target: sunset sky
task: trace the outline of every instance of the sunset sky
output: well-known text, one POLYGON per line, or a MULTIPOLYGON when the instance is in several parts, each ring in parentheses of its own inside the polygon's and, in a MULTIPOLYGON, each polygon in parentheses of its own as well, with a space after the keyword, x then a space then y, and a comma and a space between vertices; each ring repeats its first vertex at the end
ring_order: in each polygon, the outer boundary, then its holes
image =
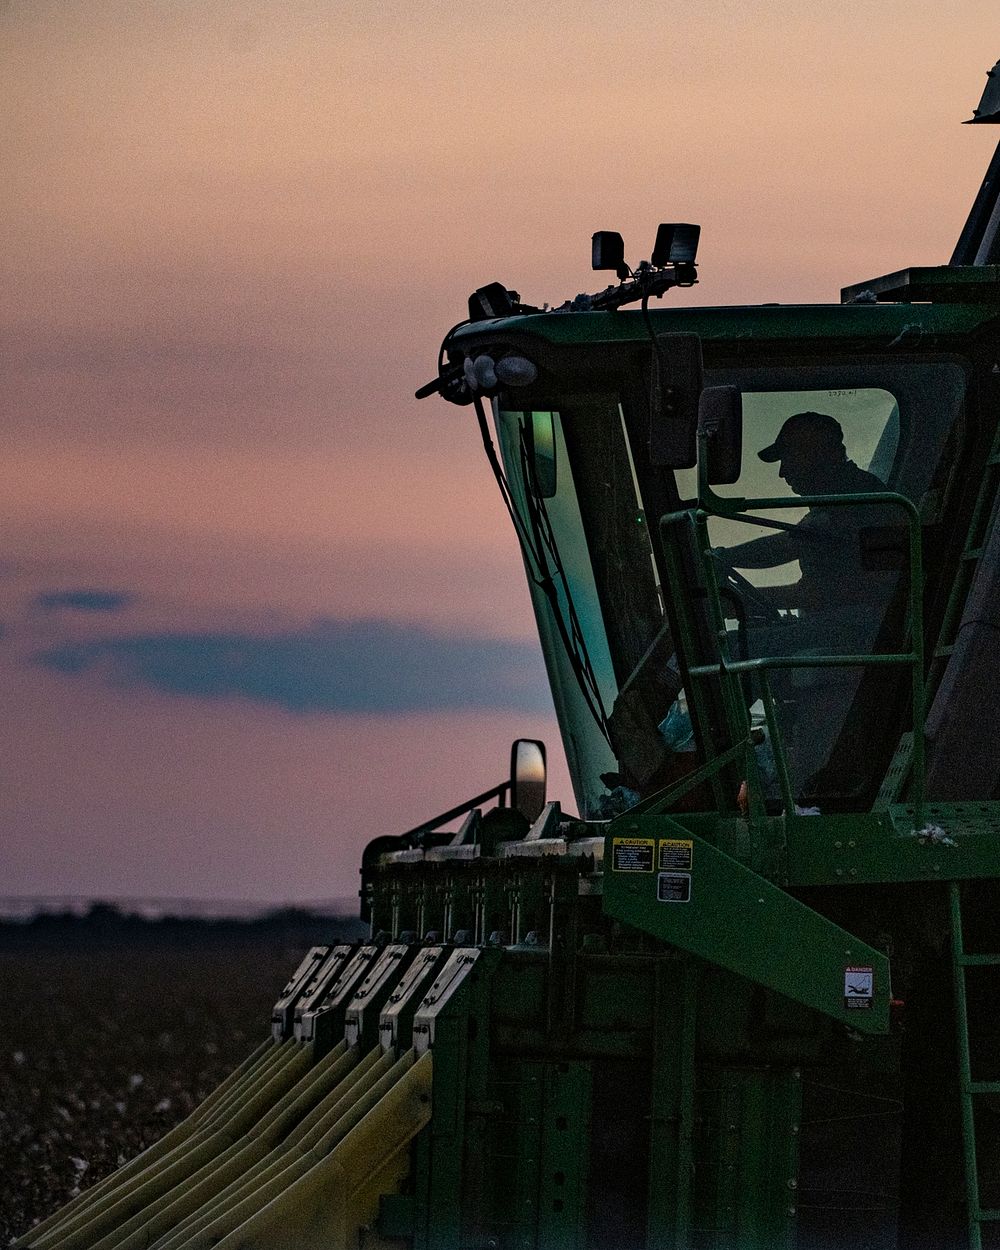
POLYGON ((0 476, 0 795, 0 893, 292 900, 351 896, 364 842, 403 829, 501 780, 513 736, 543 736, 551 746, 554 795, 573 808, 517 552, 468 411, 412 395, 434 372, 438 343, 475 287, 498 278, 538 304, 592 288, 588 241, 595 228, 622 230, 632 262, 647 254, 660 219, 702 222, 701 285, 675 298, 698 303, 836 300, 841 286, 909 265, 947 262, 998 133, 964 126, 1000 49, 996 1, 641 0, 462 3, 434 0, 8 0, 0 5, 3 359, 0 476))

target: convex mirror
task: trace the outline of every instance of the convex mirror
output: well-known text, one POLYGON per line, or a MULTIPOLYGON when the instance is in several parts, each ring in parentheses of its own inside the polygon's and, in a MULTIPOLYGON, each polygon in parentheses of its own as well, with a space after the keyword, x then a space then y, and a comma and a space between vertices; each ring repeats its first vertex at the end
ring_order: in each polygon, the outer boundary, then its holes
POLYGON ((511 805, 532 824, 539 816, 546 802, 546 755, 544 743, 538 740, 518 739, 513 742, 511 753, 511 805))

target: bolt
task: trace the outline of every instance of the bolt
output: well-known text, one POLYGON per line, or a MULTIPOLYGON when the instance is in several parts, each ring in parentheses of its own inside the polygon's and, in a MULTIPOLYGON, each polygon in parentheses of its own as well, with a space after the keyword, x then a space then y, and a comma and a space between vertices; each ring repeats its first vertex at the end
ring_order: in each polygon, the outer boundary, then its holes
POLYGON ((794 1177, 789 1179, 787 1183, 787 1187, 791 1190, 797 1190, 797 1178, 794 1177))
POLYGON ((835 869, 835 875, 839 877, 843 875, 843 869, 839 867, 835 869))
POLYGON ((851 849, 852 848, 856 847, 856 840, 852 839, 848 841, 848 845, 851 849))
POLYGON ((843 845, 842 841, 838 840, 834 842, 834 848, 838 850, 842 849, 843 845))

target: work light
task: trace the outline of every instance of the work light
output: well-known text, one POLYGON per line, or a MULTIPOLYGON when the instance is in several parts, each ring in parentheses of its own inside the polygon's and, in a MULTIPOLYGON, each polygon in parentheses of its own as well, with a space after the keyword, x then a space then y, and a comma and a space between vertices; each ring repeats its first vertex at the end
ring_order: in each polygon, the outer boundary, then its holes
POLYGON ((695 224, 685 223, 661 223, 658 228, 651 263, 658 268, 673 264, 693 264, 696 257, 701 227, 695 224))
POLYGON ((631 274, 624 260, 624 244, 622 234, 612 231, 597 231, 592 236, 592 269, 597 270, 613 270, 622 281, 631 274))

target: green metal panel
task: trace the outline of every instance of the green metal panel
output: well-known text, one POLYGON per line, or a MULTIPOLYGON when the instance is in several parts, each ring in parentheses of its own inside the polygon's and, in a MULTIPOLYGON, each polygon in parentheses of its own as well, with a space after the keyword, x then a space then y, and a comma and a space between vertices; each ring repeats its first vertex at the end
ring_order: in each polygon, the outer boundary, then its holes
POLYGON ((476 1100, 489 1043, 488 1017, 489 979, 500 957, 500 951, 458 947, 423 1000, 414 1024, 414 1036, 418 1052, 432 1046, 435 1057, 434 1116, 428 1128, 416 1141, 414 1156, 414 1250, 454 1250, 461 1243, 463 1196, 463 1161, 466 1149, 467 1102, 476 1100))
POLYGON ((1000 802, 929 803, 924 809, 924 818, 945 836, 913 830, 914 808, 896 804, 887 811, 833 816, 785 818, 787 853, 783 883, 792 886, 879 883, 1000 877, 1000 802))
MULTIPOLYGON (((996 303, 930 304, 794 305, 649 309, 655 332, 682 332, 699 334, 705 341, 742 339, 783 340, 818 338, 876 339, 888 342, 908 326, 918 327, 924 336, 970 333, 996 315, 1000 297, 999 288, 996 303)), ((639 311, 616 311, 525 315, 485 322, 471 323, 454 332, 451 342, 458 346, 477 337, 533 336, 554 344, 648 342, 648 330, 639 311)))
POLYGON ((791 1250, 795 1243, 798 1177, 798 1147, 801 1110, 802 1084, 798 1070, 790 1072, 752 1072, 745 1075, 743 1095, 740 1174, 742 1179, 739 1219, 741 1247, 759 1246, 763 1250, 791 1250))
POLYGON ((885 1033, 888 1029, 890 993, 889 963, 883 955, 666 816, 626 816, 610 824, 606 840, 603 906, 606 913, 659 939, 786 996, 864 1033, 885 1033), (873 992, 864 1009, 845 1007, 846 969, 867 967, 873 975, 873 992))
POLYGON ((980 300, 993 304, 1000 302, 1000 267, 993 265, 949 265, 932 267, 915 266, 844 288, 841 293, 843 302, 849 302, 862 293, 869 292, 881 300, 958 302, 980 300))
POLYGON ((504 1144, 504 1153, 509 1155, 506 1172, 509 1179, 503 1202, 510 1222, 506 1236, 501 1240, 513 1250, 532 1250, 537 1245, 538 1213, 538 1174, 541 1149, 544 1099, 543 1066, 540 1062, 518 1061, 511 1065, 512 1084, 504 1101, 513 1109, 514 1126, 509 1141, 504 1144))
POLYGON ((507 1250, 531 1250, 538 1245, 550 1250, 576 1250, 584 1244, 589 1135, 590 1067, 585 1061, 513 1058, 499 1064, 490 1088, 499 1108, 493 1124, 494 1133, 485 1148, 501 1182, 496 1188, 494 1222, 483 1230, 507 1250))
POLYGON ((697 1100, 698 1132, 694 1155, 696 1189, 691 1244, 716 1250, 790 1250, 794 1246, 797 1209, 797 1148, 801 1103, 801 1082, 797 1071, 775 1072, 752 1068, 726 1068, 704 1072, 697 1100))
POLYGON ((647 1245, 652 1246, 687 1247, 691 1222, 692 1138, 693 1134, 698 970, 689 960, 659 964, 655 975, 654 1046, 650 1117, 650 1157, 647 1224, 647 1245))
POLYGON ((575 1250, 584 1244, 584 1216, 587 1184, 586 1165, 589 1144, 591 1085, 589 1064, 571 1061, 546 1063, 542 1138, 538 1172, 537 1245, 548 1250, 575 1250))

